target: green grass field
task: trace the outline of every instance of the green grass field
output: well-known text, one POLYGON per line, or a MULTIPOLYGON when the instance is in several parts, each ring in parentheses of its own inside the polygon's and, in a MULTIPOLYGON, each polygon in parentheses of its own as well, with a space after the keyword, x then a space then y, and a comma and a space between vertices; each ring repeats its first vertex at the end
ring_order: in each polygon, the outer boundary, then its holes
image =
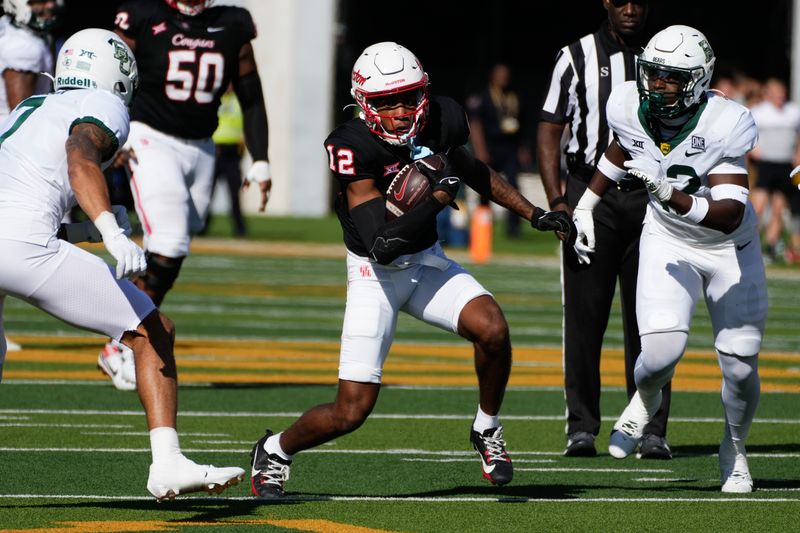
MULTIPOLYGON (((800 277, 795 269, 769 269, 770 315, 760 366, 763 394, 747 447, 757 491, 743 496, 720 494, 716 452, 723 425, 719 391, 720 375, 712 352, 710 323, 702 305, 696 315, 688 351, 675 376, 669 438, 676 456, 672 461, 615 460, 606 454, 606 434, 625 404, 619 311, 615 308, 606 338, 601 455, 593 460, 563 458, 564 430, 560 356, 561 328, 559 274, 552 240, 528 231, 521 240, 506 241, 498 234, 495 261, 472 266, 461 250, 452 251, 500 301, 511 326, 516 359, 503 411, 505 434, 515 466, 514 483, 500 489, 484 482, 467 437, 477 398, 469 345, 457 338, 402 316, 386 369, 385 386, 373 415, 359 431, 296 457, 285 503, 263 504, 250 499, 248 482, 214 497, 192 495, 158 505, 145 489, 150 444, 137 395, 118 391, 93 367, 103 339, 72 328, 16 300, 5 300, 6 330, 25 350, 9 353, 0 387, 0 532, 179 531, 302 531, 325 532, 421 531, 783 531, 796 530, 800 515, 800 342, 797 332, 800 277)), ((281 430, 308 407, 333 399, 345 282, 338 227, 332 220, 252 219, 253 238, 234 242, 218 239, 228 232, 223 219, 213 224, 210 239, 199 239, 163 309, 178 325, 177 353, 181 382, 179 424, 182 449, 197 461, 248 468, 250 447, 266 428, 281 430)))

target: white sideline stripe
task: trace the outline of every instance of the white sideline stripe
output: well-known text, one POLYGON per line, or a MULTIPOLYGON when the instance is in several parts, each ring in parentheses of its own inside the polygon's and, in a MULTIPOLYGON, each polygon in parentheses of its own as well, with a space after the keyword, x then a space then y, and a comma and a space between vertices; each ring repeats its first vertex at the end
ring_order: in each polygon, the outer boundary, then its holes
MULTIPOLYGON (((150 432, 139 432, 80 432, 84 435, 97 435, 120 436, 139 436, 148 437, 150 432)), ((189 432, 183 433, 180 434, 181 437, 225 437, 231 435, 224 433, 195 433, 189 432)), ((115 426, 95 426, 98 427, 103 427, 107 428, 115 426)), ((124 427, 130 427, 129 425, 124 427)))
MULTIPOLYGON (((145 412, 131 410, 113 411, 87 410, 22 409, 21 409, 0 409, 0 415, 8 414, 13 415, 24 414, 28 415, 37 414, 83 415, 96 416, 142 416, 145 412)), ((180 411, 178 416, 191 417, 249 417, 298 418, 303 412, 226 412, 203 411, 180 411)), ((447 414, 390 414, 372 413, 370 419, 423 420, 472 420, 475 415, 447 414)), ((502 420, 533 421, 565 421, 564 415, 501 415, 502 420)), ((689 423, 724 423, 724 418, 706 417, 670 417, 670 422, 689 423)), ((800 424, 800 419, 756 418, 753 423, 787 424, 791 425, 800 424)), ((605 421, 616 421, 618 417, 601 417, 605 421)))
POLYGON ((37 423, 0 423, 0 427, 33 427, 56 428, 117 428, 124 429, 133 427, 132 425, 126 424, 59 424, 37 423))
MULTIPOLYGON (((648 498, 628 498, 620 497, 557 499, 552 498, 544 499, 534 499, 511 497, 416 497, 388 496, 384 497, 348 496, 296 496, 288 495, 283 501, 287 502, 308 501, 353 501, 357 502, 370 501, 437 503, 457 502, 522 503, 536 504, 541 503, 559 504, 564 503, 632 502, 653 503, 693 503, 770 502, 775 503, 800 502, 797 498, 720 497, 698 498, 672 498, 668 497, 648 498)), ((155 499, 151 496, 71 495, 24 494, 0 494, 0 499, 36 499, 111 500, 115 501, 124 500, 151 501, 155 499)), ((180 496, 179 499, 213 502, 228 501, 256 501, 251 497, 188 497, 180 496)))
MULTIPOLYGON (((710 481, 714 481, 718 478, 697 479, 683 478, 673 478, 651 477, 643 477, 639 478, 633 478, 633 481, 644 482, 689 482, 710 481)), ((761 489, 757 489, 760 491, 761 489)))
POLYGON ((800 491, 800 488, 795 487, 793 488, 757 488, 757 491, 762 492, 760 491, 779 492, 793 492, 800 491))
POLYGON ((0 420, 29 420, 30 418, 31 417, 25 416, 0 416, 0 420))
POLYGON ((610 472, 615 473, 673 473, 673 470, 667 469, 638 469, 616 468, 574 468, 562 467, 560 468, 515 468, 514 471, 535 472, 579 472, 602 473, 606 473, 610 472))
MULTIPOLYGON (((310 454, 392 455, 411 455, 457 457, 473 456, 475 451, 453 450, 392 449, 347 449, 315 448, 302 451, 303 455, 310 454)), ((0 452, 18 452, 22 453, 33 452, 97 453, 151 453, 151 448, 91 448, 69 447, 58 448, 52 447, 0 447, 0 452)), ((222 453, 239 454, 251 452, 251 447, 245 448, 182 448, 182 452, 189 453, 222 453)), ((748 453, 748 458, 766 458, 770 459, 787 458, 793 459, 800 457, 800 453, 748 453)), ((556 451, 515 451, 511 452, 515 458, 522 456, 547 456, 562 457, 564 452, 556 451)), ((716 453, 709 454, 691 454, 692 456, 717 457, 716 453)), ((623 471, 636 471, 644 472, 648 470, 619 470, 623 471)))
MULTIPOLYGON (((454 462, 473 462, 474 458, 463 458, 441 459, 417 458, 403 458, 402 461, 417 462, 451 463, 454 462)), ((514 458, 513 464, 530 463, 556 463, 556 459, 518 459, 514 458)))

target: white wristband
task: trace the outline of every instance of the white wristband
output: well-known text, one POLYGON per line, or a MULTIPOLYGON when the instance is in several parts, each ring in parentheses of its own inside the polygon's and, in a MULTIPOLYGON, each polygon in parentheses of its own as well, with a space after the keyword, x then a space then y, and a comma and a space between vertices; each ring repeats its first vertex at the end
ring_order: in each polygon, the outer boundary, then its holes
POLYGON ((693 203, 689 211, 681 216, 699 224, 706 216, 709 210, 709 203, 707 199, 703 197, 692 196, 693 203))
POLYGON ((102 211, 93 222, 103 238, 105 240, 118 234, 124 232, 119 226, 113 213, 106 211, 102 211))
POLYGON ((593 210, 596 205, 601 201, 601 197, 589 188, 587 187, 576 206, 576 209, 582 209, 593 210))

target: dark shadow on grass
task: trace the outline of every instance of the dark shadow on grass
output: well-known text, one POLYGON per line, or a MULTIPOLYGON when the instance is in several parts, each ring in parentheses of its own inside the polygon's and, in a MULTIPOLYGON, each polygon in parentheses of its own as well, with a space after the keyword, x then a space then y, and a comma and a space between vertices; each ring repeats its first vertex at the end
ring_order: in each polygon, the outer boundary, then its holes
MULTIPOLYGON (((273 503, 260 500, 232 500, 221 498, 187 498, 180 500, 160 502, 145 500, 128 501, 124 500, 104 501, 85 501, 69 503, 50 503, 18 505, 13 506, 17 509, 27 508, 31 509, 52 508, 65 509, 91 509, 106 510, 110 513, 122 510, 141 511, 159 513, 169 512, 194 513, 191 517, 178 519, 182 522, 206 522, 230 519, 247 515, 252 515, 254 510, 266 503, 273 503)), ((298 504, 308 500, 286 499, 275 503, 288 504, 298 504)))

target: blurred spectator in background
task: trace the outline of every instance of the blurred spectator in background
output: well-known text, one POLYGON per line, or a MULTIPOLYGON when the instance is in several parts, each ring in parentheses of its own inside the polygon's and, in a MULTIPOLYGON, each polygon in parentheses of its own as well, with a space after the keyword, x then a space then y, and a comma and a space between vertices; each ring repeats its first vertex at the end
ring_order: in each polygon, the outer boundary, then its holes
MULTIPOLYGON (((233 234, 238 237, 246 236, 246 226, 240 204, 240 190, 242 186, 241 160, 244 149, 243 117, 241 109, 232 87, 230 85, 223 95, 218 113, 219 123, 217 128, 212 137, 216 147, 216 155, 214 177, 215 185, 212 191, 212 198, 218 180, 224 177, 229 195, 233 234)), ((201 234, 206 232, 213 214, 210 209, 203 229, 201 234)))
MULTIPOLYGON (((491 68, 487 87, 481 93, 468 98, 467 105, 471 134, 470 138, 476 158, 491 166, 502 174, 513 187, 518 188, 517 177, 521 167, 531 166, 531 154, 525 143, 527 131, 520 97, 511 87, 511 70, 506 64, 498 63, 491 68)), ((520 233, 519 216, 509 211, 506 229, 508 237, 518 237, 520 233)), ((481 203, 488 203, 488 200, 482 198, 481 203)))
POLYGON ((764 85, 762 93, 763 101, 752 108, 752 114, 758 128, 759 138, 757 146, 749 153, 755 164, 758 176, 751 197, 757 215, 764 226, 765 261, 771 263, 783 260, 784 244, 782 237, 784 215, 788 202, 799 193, 787 177, 794 166, 800 162, 800 150, 798 150, 798 133, 800 129, 800 108, 792 102, 787 101, 787 86, 782 80, 771 78, 764 85))

